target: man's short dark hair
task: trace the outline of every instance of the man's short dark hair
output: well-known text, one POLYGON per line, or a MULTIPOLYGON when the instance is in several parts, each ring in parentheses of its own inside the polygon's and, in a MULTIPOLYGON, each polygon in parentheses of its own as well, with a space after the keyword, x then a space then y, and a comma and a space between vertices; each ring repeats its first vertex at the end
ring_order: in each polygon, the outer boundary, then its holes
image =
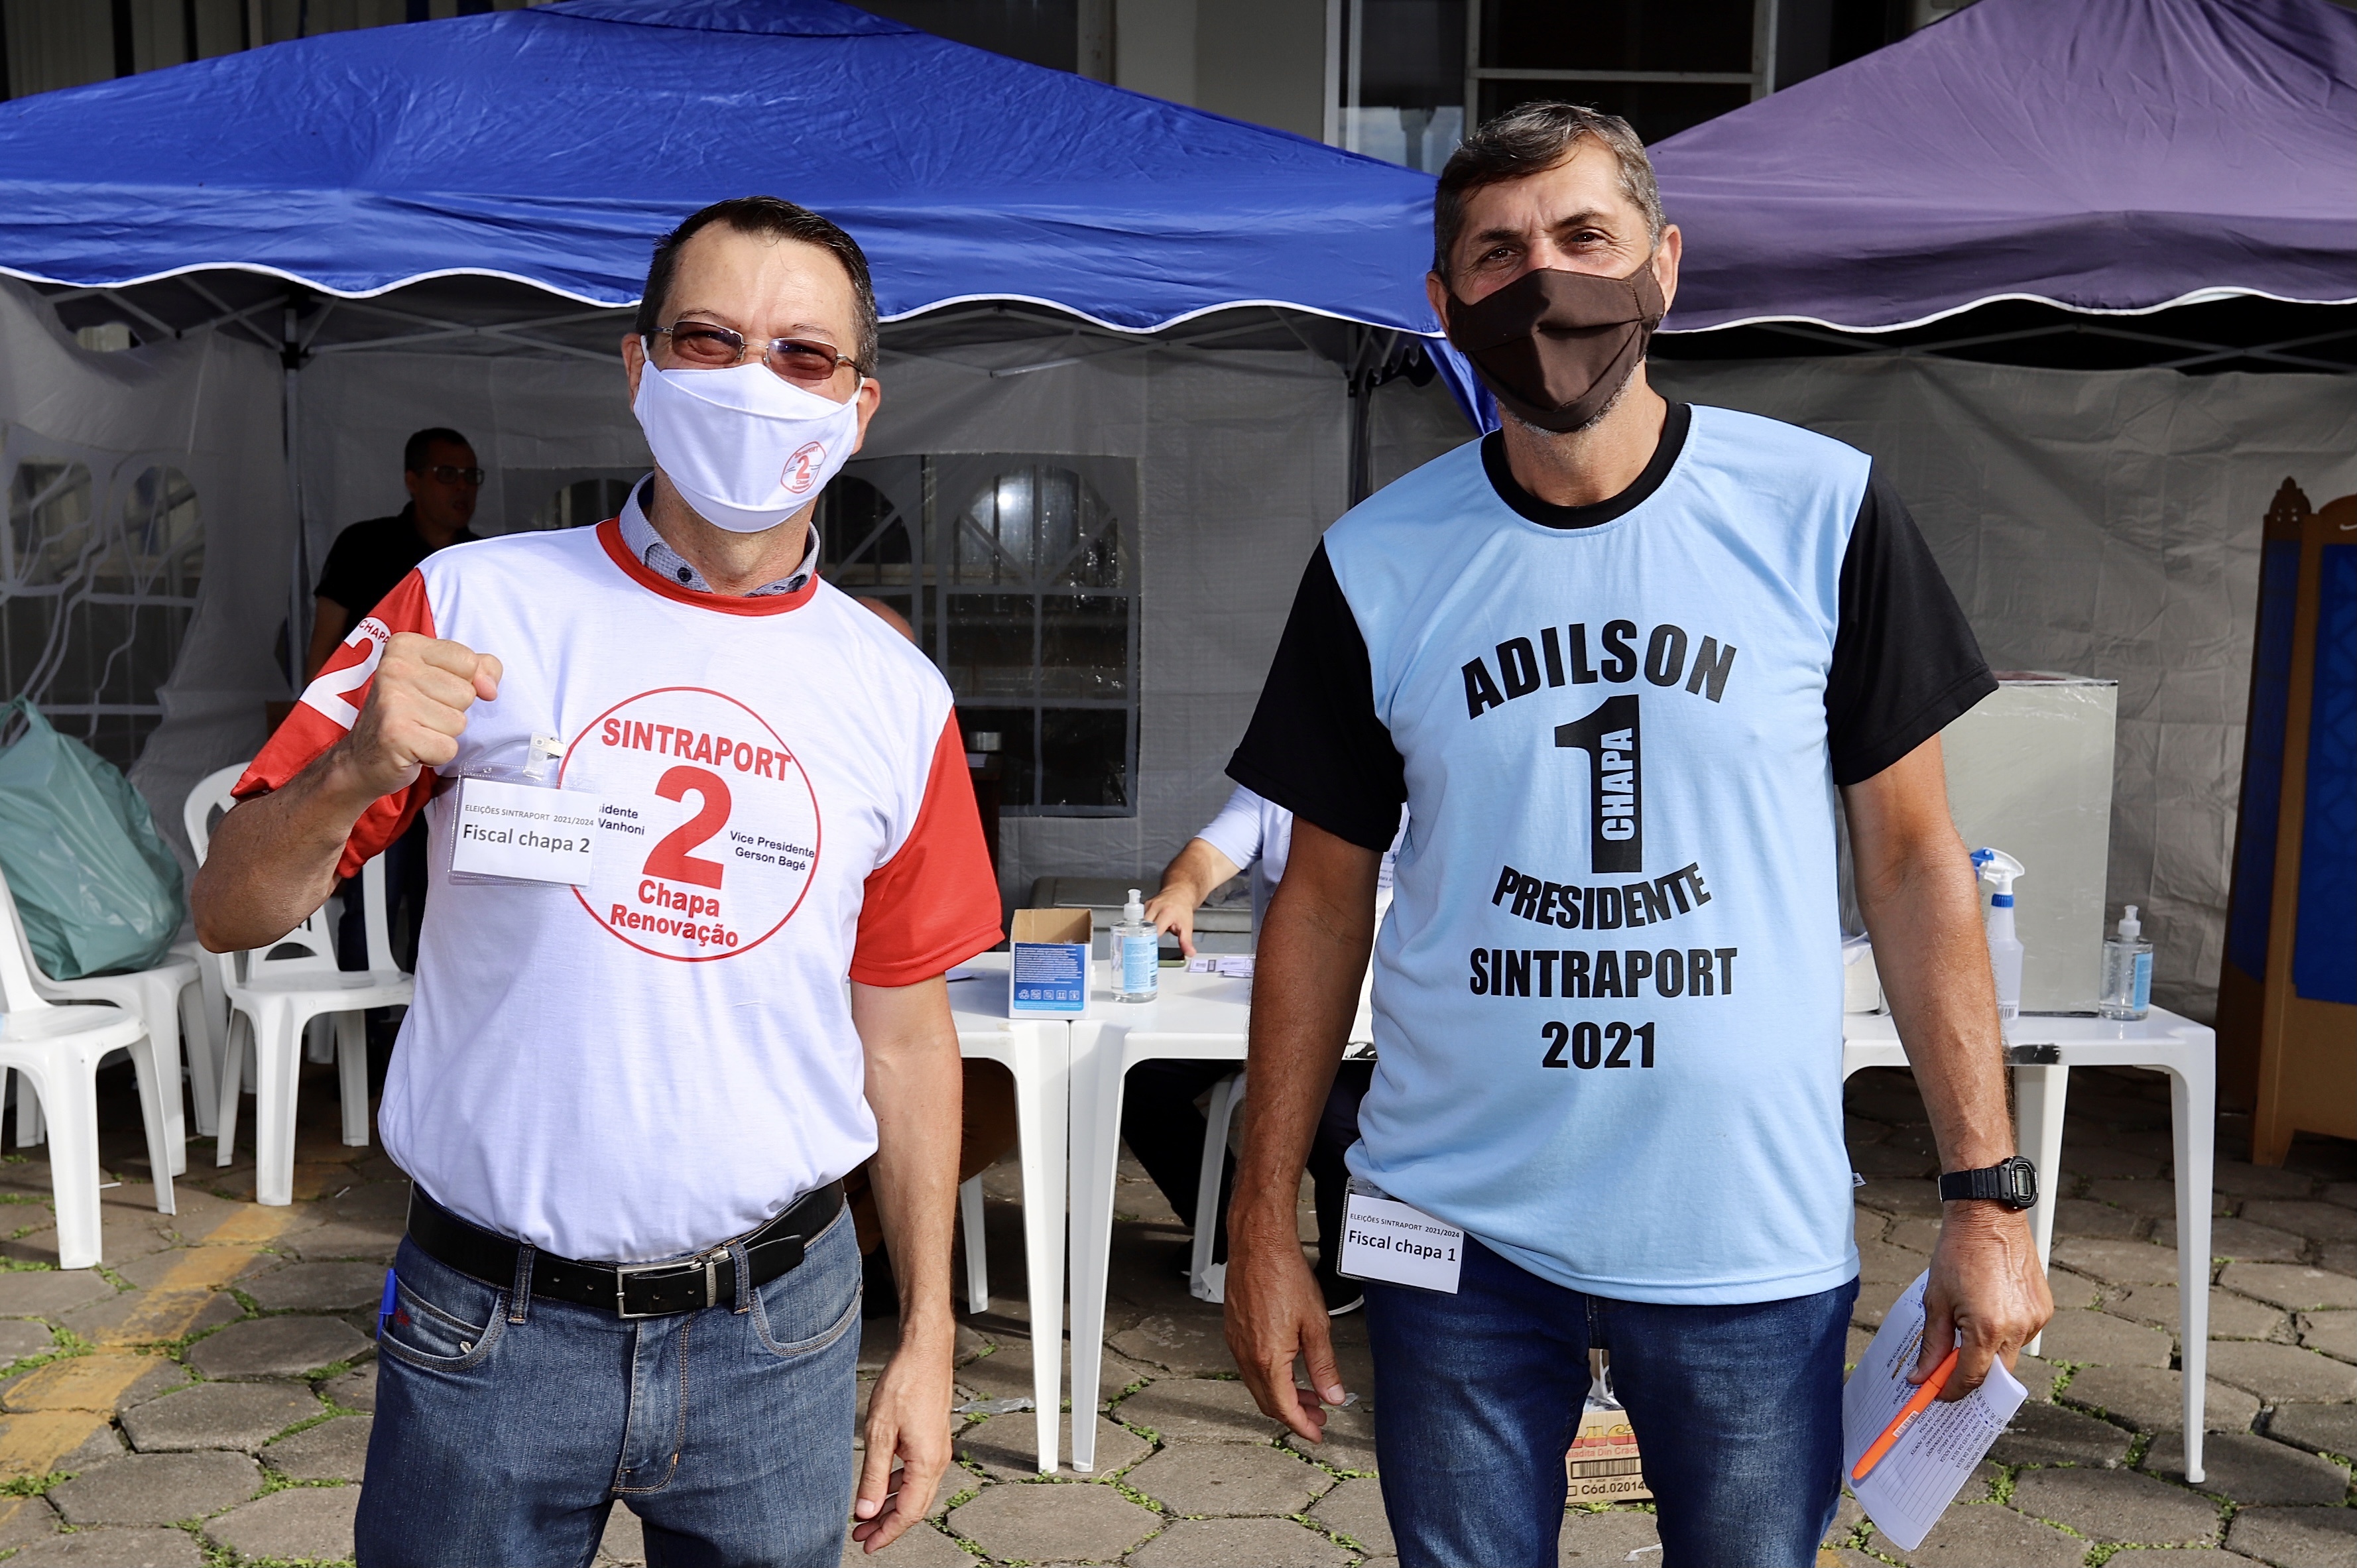
POLYGON ((1644 214, 1651 240, 1658 242, 1664 221, 1653 171, 1641 139, 1625 119, 1577 105, 1554 101, 1522 105, 1483 124, 1453 152, 1438 179, 1434 206, 1435 253, 1432 270, 1446 282, 1451 278, 1451 256, 1462 230, 1467 199, 1483 188, 1545 172, 1568 158, 1580 138, 1592 135, 1604 144, 1618 161, 1620 189, 1644 214))
POLYGON ((438 444, 454 445, 473 452, 471 443, 462 435, 454 429, 437 426, 419 430, 407 438, 404 449, 404 467, 407 472, 423 473, 427 466, 427 456, 431 447, 438 444))
POLYGON ((770 196, 751 196, 718 201, 694 213, 657 242, 633 328, 643 339, 665 324, 661 318, 676 269, 678 252, 694 234, 715 222, 724 222, 738 233, 799 241, 828 252, 843 267, 854 288, 856 321, 856 367, 863 376, 873 371, 878 350, 878 317, 869 266, 861 247, 845 230, 825 217, 792 202, 770 196))

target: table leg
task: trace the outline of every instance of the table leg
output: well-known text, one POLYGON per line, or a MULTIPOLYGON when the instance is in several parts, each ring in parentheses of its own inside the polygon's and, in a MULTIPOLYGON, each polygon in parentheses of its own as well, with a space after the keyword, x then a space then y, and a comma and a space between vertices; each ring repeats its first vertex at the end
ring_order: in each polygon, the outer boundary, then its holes
POLYGON ((1071 1122, 1072 1186, 1071 1197, 1072 1468, 1083 1474, 1093 1470, 1095 1434, 1094 1418, 1101 1393, 1102 1360, 1113 1212, 1124 1082, 1123 1058, 1127 1028, 1083 1018, 1071 1024, 1071 1122))
POLYGON ((1070 1054, 1065 1025, 1026 1021, 1010 1028, 1024 1194, 1023 1208, 1034 1371, 1034 1398, 1039 1473, 1051 1475, 1057 1467, 1062 1357, 1063 1236, 1067 1172, 1066 1114, 1069 1096, 1070 1054))
POLYGON ((985 1233, 985 1201, 980 1175, 961 1183, 959 1193, 960 1226, 965 1258, 967 1311, 976 1315, 988 1313, 990 1305, 985 1233))
POLYGON ((2169 1065, 2179 1262, 2181 1362, 2183 1380, 2185 1476, 2190 1484, 2204 1481, 2203 1446, 2212 1201, 2215 1079, 2214 1046, 2198 1038, 2184 1044, 2180 1063, 2169 1065))
MULTIPOLYGON (((2060 1196, 2060 1157, 2069 1070, 2066 1066, 2028 1065, 2014 1067, 2018 1150, 2030 1159, 2038 1174, 2039 1197, 2030 1216, 2036 1252, 2042 1270, 2049 1262, 2055 1210, 2060 1196)), ((2028 1354, 2040 1354, 2042 1333, 2023 1347, 2028 1354)))

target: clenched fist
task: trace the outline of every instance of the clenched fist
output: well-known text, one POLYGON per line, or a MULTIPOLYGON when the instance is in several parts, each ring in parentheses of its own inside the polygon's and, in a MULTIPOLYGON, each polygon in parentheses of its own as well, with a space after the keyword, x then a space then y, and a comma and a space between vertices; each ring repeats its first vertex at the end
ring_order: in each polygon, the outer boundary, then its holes
POLYGON ((423 768, 442 767, 456 756, 457 737, 466 727, 468 708, 477 700, 495 701, 502 668, 496 656, 475 652, 458 642, 398 631, 386 643, 360 716, 340 746, 345 772, 354 786, 374 799, 407 789, 423 768))

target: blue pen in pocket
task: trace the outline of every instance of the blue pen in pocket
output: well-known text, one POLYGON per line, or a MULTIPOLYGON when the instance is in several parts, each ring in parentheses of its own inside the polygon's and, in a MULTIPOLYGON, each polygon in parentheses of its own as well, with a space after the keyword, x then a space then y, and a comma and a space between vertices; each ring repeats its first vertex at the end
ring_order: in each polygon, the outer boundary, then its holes
POLYGON ((398 1312, 397 1276, 393 1269, 388 1268, 385 1278, 378 1316, 378 1331, 381 1337, 386 1320, 398 1312))

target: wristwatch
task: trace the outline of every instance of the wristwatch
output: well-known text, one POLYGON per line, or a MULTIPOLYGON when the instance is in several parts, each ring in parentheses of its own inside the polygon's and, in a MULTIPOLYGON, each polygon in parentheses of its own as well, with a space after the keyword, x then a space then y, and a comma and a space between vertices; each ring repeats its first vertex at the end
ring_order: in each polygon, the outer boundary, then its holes
POLYGON ((1943 1200, 1975 1199, 1994 1201, 2015 1211, 2027 1210, 2037 1203, 2039 1187, 2035 1167, 2026 1157, 2017 1155, 1993 1166, 1944 1174, 1939 1179, 1940 1197, 1943 1200))

